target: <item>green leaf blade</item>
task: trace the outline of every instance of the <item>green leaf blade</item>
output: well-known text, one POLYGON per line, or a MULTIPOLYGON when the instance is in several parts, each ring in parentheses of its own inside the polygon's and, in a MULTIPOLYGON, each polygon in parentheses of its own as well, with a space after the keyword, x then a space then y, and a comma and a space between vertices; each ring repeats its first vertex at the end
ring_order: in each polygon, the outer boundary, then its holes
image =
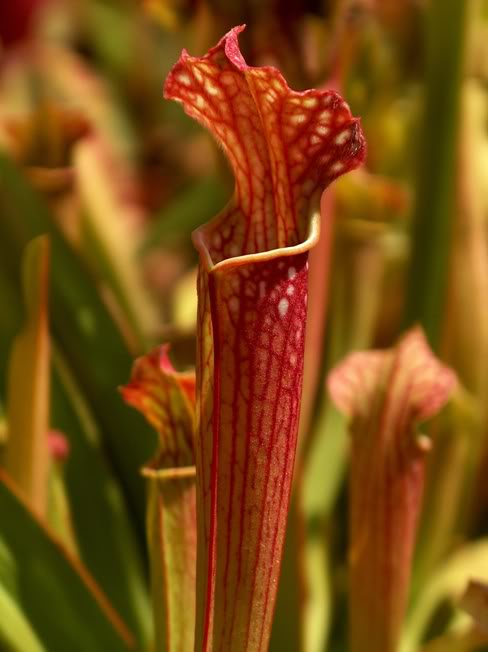
POLYGON ((14 164, 0 155, 0 209, 2 216, 0 223, 0 250, 6 270, 15 278, 20 253, 29 240, 42 233, 50 233, 52 246, 51 317, 52 331, 100 423, 116 472, 120 477, 142 537, 144 526, 144 487, 138 471, 154 450, 156 442, 155 435, 139 416, 124 406, 115 388, 129 375, 132 359, 125 342, 97 291, 94 282, 75 253, 61 235, 42 200, 30 187, 14 164))
POLYGON ((4 473, 0 477, 0 511, 2 515, 2 523, 0 527, 0 546, 8 552, 8 562, 0 565, 0 583, 15 586, 18 602, 23 612, 46 649, 52 652, 62 652, 68 650, 72 652, 108 652, 124 652, 134 648, 133 637, 120 620, 94 582, 82 566, 78 565, 29 511, 16 494, 4 473))

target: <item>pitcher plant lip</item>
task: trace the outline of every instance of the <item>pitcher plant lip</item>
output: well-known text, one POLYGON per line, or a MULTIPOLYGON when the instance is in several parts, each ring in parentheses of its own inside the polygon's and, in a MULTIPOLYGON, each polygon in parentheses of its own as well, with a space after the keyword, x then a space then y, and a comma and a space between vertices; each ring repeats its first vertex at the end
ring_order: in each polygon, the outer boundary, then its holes
POLYGON ((161 469, 155 468, 149 464, 141 468, 141 473, 145 478, 158 480, 159 481, 171 481, 179 479, 194 478, 196 477, 196 470, 195 466, 180 467, 161 469))
POLYGON ((220 261, 214 264, 204 241, 203 226, 195 230, 192 236, 193 241, 197 249, 201 256, 201 260, 205 267, 207 273, 213 273, 223 270, 227 270, 244 265, 257 263, 295 255, 306 252, 312 248, 317 242, 320 237, 320 223, 321 217, 319 211, 314 211, 310 220, 309 234, 305 240, 298 244, 266 251, 230 257, 220 261))

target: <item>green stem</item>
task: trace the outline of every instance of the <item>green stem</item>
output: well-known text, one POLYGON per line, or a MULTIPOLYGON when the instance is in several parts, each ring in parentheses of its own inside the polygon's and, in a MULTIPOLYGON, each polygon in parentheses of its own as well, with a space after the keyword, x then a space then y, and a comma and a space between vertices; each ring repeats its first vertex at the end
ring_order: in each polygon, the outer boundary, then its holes
POLYGON ((456 173, 461 81, 463 72, 465 49, 466 20, 470 2, 431 0, 426 25, 426 69, 423 123, 421 129, 416 201, 410 270, 404 325, 408 326, 420 321, 433 348, 438 348, 445 298, 453 216, 455 212, 456 173))
POLYGON ((147 514, 147 527, 155 632, 155 652, 191 652, 194 647, 195 609, 196 535, 195 467, 154 470, 146 467, 143 472, 147 480, 148 495, 147 514))

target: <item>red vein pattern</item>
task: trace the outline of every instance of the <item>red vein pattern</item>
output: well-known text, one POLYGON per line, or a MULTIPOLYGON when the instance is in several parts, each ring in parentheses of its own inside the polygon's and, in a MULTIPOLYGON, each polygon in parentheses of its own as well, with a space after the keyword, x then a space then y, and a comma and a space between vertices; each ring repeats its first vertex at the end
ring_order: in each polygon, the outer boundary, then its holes
POLYGON ((168 357, 168 346, 164 345, 135 360, 130 381, 121 391, 126 402, 140 411, 159 434, 159 449, 154 459, 142 471, 147 480, 147 513, 146 517, 155 631, 155 649, 164 649, 170 652, 187 652, 193 648, 195 615, 196 550, 196 499, 194 451, 195 379, 194 373, 180 373, 175 371, 168 357))
POLYGON ((331 396, 337 407, 349 417, 352 440, 350 480, 350 543, 349 554, 350 576, 350 616, 351 652, 364 651, 364 641, 368 641, 368 648, 380 652, 392 652, 397 649, 398 637, 404 614, 410 578, 411 562, 424 483, 425 457, 431 441, 417 432, 417 424, 435 415, 448 400, 454 389, 456 381, 455 374, 434 357, 421 330, 415 327, 391 350, 352 353, 330 373, 328 383, 331 396))
POLYGON ((151 464, 156 470, 180 468, 194 465, 193 439, 195 395, 195 377, 193 373, 183 373, 175 371, 168 356, 169 345, 163 345, 136 360, 133 366, 130 382, 120 389, 124 400, 142 413, 159 435, 159 451, 157 457, 151 464))
POLYGON ((196 650, 220 652, 258 651, 267 649, 277 588, 294 461, 301 392, 307 293, 307 254, 318 238, 318 200, 323 189, 339 175, 361 164, 366 149, 360 126, 338 93, 312 90, 300 93, 290 90, 279 71, 271 67, 255 68, 246 65, 236 39, 243 27, 234 28, 202 58, 193 58, 184 51, 165 82, 165 97, 181 102, 185 111, 204 125, 222 145, 235 174, 236 185, 233 199, 216 218, 196 231, 193 239, 200 254, 197 374, 197 433, 196 450, 199 532, 197 575, 197 605, 196 650))

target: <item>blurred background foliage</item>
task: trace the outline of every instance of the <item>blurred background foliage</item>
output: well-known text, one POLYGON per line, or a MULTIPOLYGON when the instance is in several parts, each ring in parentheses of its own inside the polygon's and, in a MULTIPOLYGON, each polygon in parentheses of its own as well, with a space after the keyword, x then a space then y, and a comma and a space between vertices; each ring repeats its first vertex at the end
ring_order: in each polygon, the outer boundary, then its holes
POLYGON ((488 4, 485 0, 289 0, 20 0, 0 3, 0 438, 4 471, 0 471, 0 648, 21 651, 151 649, 152 631, 144 532, 144 485, 138 469, 153 455, 157 439, 142 418, 123 403, 116 388, 127 381, 133 359, 161 341, 171 342, 172 358, 181 370, 194 365, 197 257, 190 240, 192 230, 213 216, 232 194, 233 181, 219 148, 175 105, 162 99, 162 83, 183 47, 200 56, 233 25, 247 23, 240 43, 248 64, 278 66, 293 89, 335 87, 362 121, 369 149, 366 166, 335 183, 323 205, 324 237, 332 242, 331 265, 309 297, 328 318, 314 333, 316 370, 306 371, 300 454, 272 650, 346 651, 346 482, 348 446, 344 421, 327 398, 323 382, 328 369, 351 350, 391 345, 405 326, 420 321, 438 355, 458 372, 462 389, 430 429, 436 443, 429 460, 428 479, 402 650, 413 651, 447 630, 461 634, 470 625, 455 605, 470 575, 488 580, 488 428, 488 140, 487 136, 488 4), (41 446, 45 430, 50 432, 49 458, 41 446))

